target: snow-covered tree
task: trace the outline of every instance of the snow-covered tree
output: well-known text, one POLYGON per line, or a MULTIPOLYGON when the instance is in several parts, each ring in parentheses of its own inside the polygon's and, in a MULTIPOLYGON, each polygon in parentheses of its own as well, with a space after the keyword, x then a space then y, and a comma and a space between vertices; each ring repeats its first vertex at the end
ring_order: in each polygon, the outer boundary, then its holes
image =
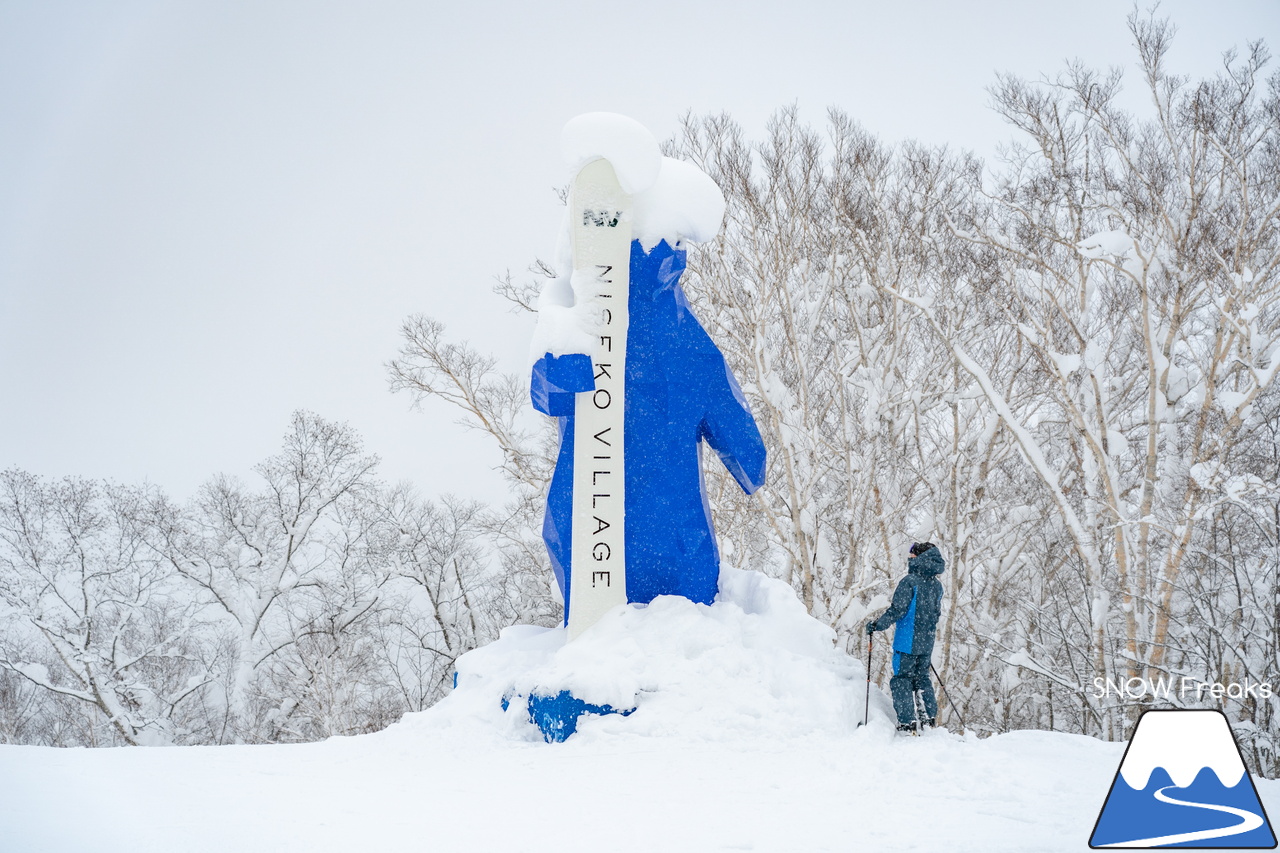
MULTIPOLYGON (((95 742, 139 744, 181 742, 202 736, 190 718, 194 697, 210 678, 210 671, 192 636, 199 619, 199 606, 174 579, 162 560, 148 547, 141 509, 154 496, 145 490, 70 479, 49 483, 12 469, 0 475, 0 668, 21 679, 6 678, 6 692, 21 704, 40 705, 28 688, 37 686, 65 704, 70 701, 92 707, 105 730, 94 724, 83 734, 95 742)), ((51 728, 58 713, 49 709, 45 724, 51 728)), ((49 733, 31 733, 40 740, 49 733)))
POLYGON ((528 590, 504 570, 491 540, 499 525, 482 507, 446 497, 436 502, 376 481, 374 464, 350 427, 298 412, 281 452, 258 466, 259 488, 217 476, 187 505, 176 505, 158 491, 71 480, 50 483, 16 470, 0 476, 0 725, 0 740, 63 745, 298 741, 376 730, 439 699, 448 688, 454 660, 520 618, 528 590))
MULTIPOLYGON (((496 360, 480 353, 466 343, 447 340, 444 324, 424 315, 414 315, 402 325, 402 351, 387 366, 391 391, 408 393, 416 405, 431 397, 444 401, 460 410, 460 425, 483 432, 495 441, 503 456, 501 471, 511 490, 511 499, 503 506, 475 516, 498 552, 504 568, 502 575, 503 594, 522 623, 551 625, 559 622, 562 604, 549 570, 541 532, 545 495, 555 463, 557 434, 551 421, 535 417, 530 406, 527 376, 499 372, 496 360)), ((495 290, 522 309, 532 310, 535 300, 531 288, 514 285, 508 275, 495 290)), ((542 276, 556 275, 547 265, 538 265, 542 276)))
POLYGON ((1203 581, 1220 573, 1222 555, 1204 541, 1231 507, 1263 495, 1269 488, 1247 454, 1247 436, 1265 428, 1257 406, 1280 372, 1280 255, 1275 220, 1280 200, 1276 91, 1258 93, 1265 51, 1256 44, 1243 62, 1229 56, 1221 76, 1192 86, 1163 67, 1173 29, 1164 21, 1130 18, 1155 116, 1141 123, 1115 106, 1119 74, 1102 77, 1077 65, 1039 86, 1004 77, 994 92, 996 106, 1031 142, 1012 146, 995 187, 973 181, 974 207, 948 219, 948 230, 994 261, 994 274, 983 280, 981 297, 999 310, 981 326, 948 316, 927 286, 894 293, 925 318, 1017 445, 1050 519, 1066 573, 1048 572, 1057 620, 1022 621, 1026 631, 991 639, 994 647, 1083 700, 1080 727, 1119 737, 1124 720, 1088 696, 1092 679, 1185 675, 1217 681, 1224 663, 1194 652, 1196 625, 1213 626, 1240 604, 1203 598, 1203 581), (1012 359, 990 351, 990 334, 1016 333, 1022 357, 1012 359), (1069 618, 1075 642, 1045 624, 1069 618), (1021 371, 1027 382, 1011 382, 1012 371, 1021 371))
POLYGON ((247 741, 271 739, 272 726, 283 726, 313 685, 317 669, 307 666, 306 646, 315 646, 318 634, 340 635, 371 610, 377 597, 377 579, 353 566, 361 558, 369 523, 357 506, 377 489, 372 475, 377 459, 365 454, 350 428, 301 411, 295 415, 282 452, 257 466, 266 488, 254 492, 229 477, 218 477, 203 487, 197 499, 181 516, 165 513, 157 530, 160 552, 173 568, 221 615, 222 645, 228 658, 218 688, 207 697, 219 713, 218 741, 247 741), (290 670, 288 677, 271 673, 276 667, 290 670))

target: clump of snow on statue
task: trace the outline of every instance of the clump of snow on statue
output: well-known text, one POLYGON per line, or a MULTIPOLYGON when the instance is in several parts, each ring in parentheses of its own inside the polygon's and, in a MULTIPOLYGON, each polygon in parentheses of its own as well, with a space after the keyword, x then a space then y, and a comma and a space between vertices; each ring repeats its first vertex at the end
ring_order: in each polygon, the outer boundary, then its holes
MULTIPOLYGON (((835 649, 833 630, 809 615, 789 585, 758 573, 724 568, 720 578, 720 594, 710 607, 677 596, 661 596, 648 605, 616 607, 572 643, 566 643, 566 630, 521 625, 504 630, 499 640, 459 658, 456 690, 410 725, 483 727, 515 740, 541 741, 541 733, 528 719, 526 698, 568 690, 588 703, 636 710, 631 715, 583 716, 573 740, 580 743, 607 736, 669 736, 712 741, 743 737, 790 738, 798 735, 843 734, 862 722, 865 674, 862 663, 835 649)), ((889 715, 888 700, 876 690, 871 697, 876 717, 889 715)))
MULTIPOLYGON (((572 178, 587 163, 600 158, 609 160, 624 191, 632 195, 647 189, 657 180, 663 161, 657 141, 643 125, 628 117, 612 113, 598 112, 578 116, 566 123, 561 136, 561 154, 572 178)), ((590 352, 594 342, 596 319, 589 311, 580 310, 572 280, 572 263, 568 219, 566 213, 556 252, 557 275, 544 285, 538 301, 538 320, 531 344, 531 364, 548 353, 558 356, 573 353, 590 352)))
POLYGON ((673 246, 683 241, 704 242, 714 239, 722 223, 726 207, 723 193, 713 180, 694 164, 664 157, 655 183, 648 189, 635 195, 635 217, 634 234, 647 252, 664 239, 673 246))
MULTIPOLYGON (((612 113, 591 113, 571 119, 562 132, 561 151, 571 177, 592 159, 609 159, 623 188, 634 197, 633 234, 647 252, 664 239, 674 248, 685 241, 704 242, 714 239, 722 224, 726 206, 724 195, 714 181, 695 165, 663 156, 656 140, 648 130, 630 118, 612 113)), ((568 220, 566 215, 556 250, 557 275, 543 286, 538 303, 538 320, 530 348, 530 364, 549 353, 560 355, 590 351, 597 323, 595 315, 578 311, 573 282, 568 220)))
POLYGON ((642 124, 626 116, 604 112, 582 114, 567 122, 561 134, 561 153, 571 176, 594 159, 606 159, 610 161, 625 192, 632 195, 648 189, 658 177, 662 159, 657 141, 642 124))

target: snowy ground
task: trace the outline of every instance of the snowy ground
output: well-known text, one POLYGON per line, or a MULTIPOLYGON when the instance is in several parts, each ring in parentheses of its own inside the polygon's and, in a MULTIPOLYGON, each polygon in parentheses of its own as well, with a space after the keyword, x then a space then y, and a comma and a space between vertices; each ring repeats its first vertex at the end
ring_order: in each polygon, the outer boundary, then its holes
MULTIPOLYGON (((879 722, 845 737, 796 737, 781 741, 715 742, 625 737, 559 744, 470 743, 413 718, 381 734, 300 746, 77 750, 7 747, 0 749, 0 849, 8 853, 235 851, 345 851, 437 850, 808 851, 830 850, 1015 851, 1084 850, 1122 752, 1122 746, 1074 736, 1022 732, 969 742, 945 733, 918 739, 896 738, 879 722)), ((1257 782, 1270 815, 1280 813, 1280 783, 1257 782)))
MULTIPOLYGON (((1045 732, 1017 732, 981 740, 938 731, 921 738, 898 738, 890 728, 887 697, 873 693, 871 725, 860 728, 865 674, 860 663, 831 650, 826 629, 807 616, 787 587, 752 573, 725 571, 721 599, 710 608, 679 599, 660 599, 645 609, 619 608, 572 644, 564 645, 563 632, 519 627, 460 661, 459 689, 436 706, 375 735, 293 746, 65 750, 0 746, 0 853, 150 853, 439 850, 800 851, 1084 851, 1125 745, 1045 732), (577 734, 563 744, 545 744, 525 715, 520 691, 564 688, 597 704, 635 697, 634 715, 585 718, 577 734), (499 707, 502 694, 512 695, 508 712, 499 707)), ((1280 782, 1255 781, 1270 816, 1280 815, 1280 782)))

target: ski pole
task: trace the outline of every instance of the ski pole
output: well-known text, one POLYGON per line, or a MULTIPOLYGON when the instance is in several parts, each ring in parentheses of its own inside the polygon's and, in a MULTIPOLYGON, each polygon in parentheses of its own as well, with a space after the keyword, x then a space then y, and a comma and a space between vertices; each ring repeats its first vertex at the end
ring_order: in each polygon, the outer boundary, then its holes
POLYGON ((865 695, 864 718, 863 725, 869 724, 869 691, 871 679, 871 662, 873 634, 868 634, 868 647, 866 671, 866 684, 865 695))
POLYGON ((962 728, 962 732, 968 728, 962 715, 953 700, 950 699, 949 692, 933 664, 930 661, 930 668, 934 676, 938 681, 953 713, 959 718, 962 728))

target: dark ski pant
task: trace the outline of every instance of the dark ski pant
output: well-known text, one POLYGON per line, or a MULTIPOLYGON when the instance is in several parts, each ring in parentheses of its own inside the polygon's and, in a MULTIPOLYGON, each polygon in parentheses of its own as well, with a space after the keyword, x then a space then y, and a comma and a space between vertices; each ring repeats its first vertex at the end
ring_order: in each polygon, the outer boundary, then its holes
POLYGON ((931 655, 916 655, 894 652, 894 675, 890 681, 891 693, 899 724, 912 724, 916 718, 913 694, 917 689, 922 692, 926 714, 929 719, 937 719, 937 706, 935 694, 929 676, 931 655))

